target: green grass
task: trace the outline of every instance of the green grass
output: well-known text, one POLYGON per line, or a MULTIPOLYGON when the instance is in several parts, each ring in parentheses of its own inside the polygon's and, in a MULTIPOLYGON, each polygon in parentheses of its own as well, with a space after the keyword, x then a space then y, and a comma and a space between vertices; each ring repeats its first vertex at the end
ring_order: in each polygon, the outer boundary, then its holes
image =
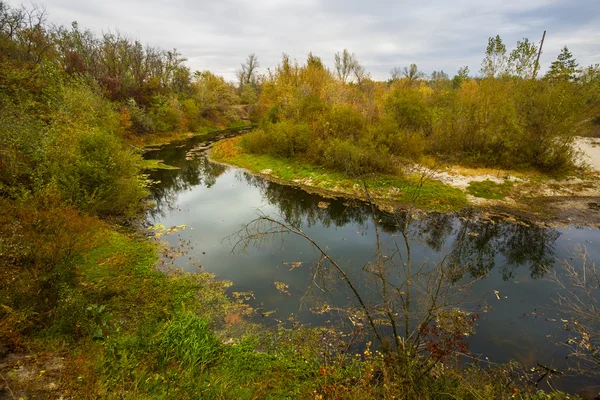
MULTIPOLYGON (((298 159, 286 159, 266 154, 252 154, 244 152, 239 145, 239 137, 219 142, 214 148, 211 156, 215 160, 247 169, 256 173, 267 172, 272 176, 283 180, 330 191, 345 195, 363 198, 364 192, 360 180, 340 172, 329 170, 298 159)), ((438 181, 429 180, 420 185, 418 176, 367 175, 363 178, 370 190, 373 197, 379 201, 389 201, 407 205, 413 204, 417 207, 433 211, 455 211, 465 207, 468 203, 465 193, 460 189, 451 187, 438 181)))
POLYGON ((503 200, 511 191, 515 183, 511 181, 506 181, 501 184, 499 184, 489 180, 477 182, 471 182, 467 189, 467 193, 480 198, 499 200, 503 200))

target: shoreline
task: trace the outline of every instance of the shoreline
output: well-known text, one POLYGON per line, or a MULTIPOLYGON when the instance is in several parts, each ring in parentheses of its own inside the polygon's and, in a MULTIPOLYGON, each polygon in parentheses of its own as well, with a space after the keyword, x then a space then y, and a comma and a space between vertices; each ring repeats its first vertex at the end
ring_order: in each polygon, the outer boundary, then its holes
MULTIPOLYGON (((591 188, 586 186, 593 185, 594 173, 586 180, 577 178, 562 183, 563 188, 555 188, 560 184, 553 180, 538 182, 524 182, 524 188, 525 196, 516 198, 507 197, 501 200, 488 199, 467 195, 467 202, 463 207, 446 210, 415 206, 414 210, 418 213, 436 212, 449 213, 460 212, 470 208, 474 209, 486 218, 501 218, 505 220, 514 220, 536 225, 555 228, 566 227, 570 225, 596 228, 600 228, 600 177, 595 173, 596 186, 591 188), (587 195, 574 196, 573 193, 578 189, 587 195), (550 195, 526 196, 530 194, 544 192, 550 195), (566 191, 570 194, 561 194, 561 190, 566 191)), ((337 186, 330 188, 321 187, 314 185, 311 179, 286 179, 273 173, 271 169, 256 170, 234 162, 232 157, 220 157, 216 159, 213 154, 215 147, 233 139, 229 138, 217 142, 204 152, 209 162, 236 168, 266 180, 279 184, 297 188, 311 194, 316 194, 325 198, 337 198, 367 202, 367 197, 356 190, 344 190, 337 186)), ((408 209, 407 204, 397 200, 386 198, 378 193, 372 192, 372 199, 375 206, 381 211, 388 213, 408 209)), ((477 182, 477 175, 472 181, 477 182)))

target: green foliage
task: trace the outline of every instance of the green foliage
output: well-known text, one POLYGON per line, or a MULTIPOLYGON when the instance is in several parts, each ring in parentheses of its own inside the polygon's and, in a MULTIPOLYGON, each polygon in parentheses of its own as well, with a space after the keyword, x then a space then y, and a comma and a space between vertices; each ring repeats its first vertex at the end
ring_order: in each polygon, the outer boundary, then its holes
POLYGON ((48 66, 39 66, 30 71, 2 70, 4 74, 12 78, 1 92, 0 96, 8 98, 10 92, 21 91, 18 98, 6 102, 7 107, 0 110, 0 120, 6 123, 0 131, 0 142, 6 174, 0 177, 0 190, 10 196, 18 196, 24 192, 40 192, 49 187, 56 187, 65 201, 91 213, 106 216, 130 216, 140 208, 141 200, 146 194, 139 167, 140 157, 125 148, 121 136, 123 130, 117 113, 110 102, 102 97, 97 86, 85 78, 65 79, 59 74, 47 77, 46 85, 38 91, 35 87, 41 71, 57 72, 48 66))
POLYGON ((126 103, 126 107, 131 121, 132 127, 133 132, 138 135, 153 133, 157 130, 151 117, 142 109, 138 107, 134 99, 130 98, 126 103))
POLYGON ((323 150, 322 156, 319 162, 326 167, 331 169, 340 171, 352 176, 359 176, 366 173, 377 172, 388 172, 393 169, 387 148, 378 146, 374 142, 364 139, 359 140, 357 144, 352 140, 334 139, 327 142, 323 150))
POLYGON ((173 359, 177 360, 183 366, 187 368, 199 367, 202 369, 215 362, 221 351, 221 345, 210 328, 207 320, 200 318, 196 315, 182 312, 174 315, 172 320, 167 325, 161 339, 160 348, 164 353, 164 361, 167 362, 173 359))
POLYGON ((30 329, 37 331, 40 325, 51 323, 57 317, 54 311, 64 306, 65 298, 77 284, 77 266, 81 261, 83 254, 93 246, 95 234, 94 230, 99 227, 99 223, 93 219, 80 214, 75 210, 61 205, 59 196, 54 193, 43 193, 34 198, 22 201, 17 201, 4 199, 0 199, 0 266, 0 302, 3 306, 0 311, 0 336, 10 341, 12 336, 30 329), (7 332, 2 330, 7 321, 12 321, 7 332), (27 320, 21 320, 18 315, 28 315, 27 320))
POLYGON ((572 54, 566 45, 561 51, 557 58, 557 60, 552 63, 546 75, 546 78, 554 80, 571 80, 571 81, 576 79, 576 75, 580 72, 577 68, 579 66, 572 54))
POLYGON ((264 129, 260 129, 253 131, 244 137, 243 144, 248 151, 256 154, 267 153, 272 153, 281 157, 290 157, 307 152, 309 141, 309 129, 307 125, 301 124, 296 124, 287 121, 276 124, 270 124, 264 129))
POLYGON ((539 67, 536 63, 536 58, 538 51, 537 46, 529 41, 526 37, 521 41, 517 41, 517 47, 511 51, 508 61, 511 72, 514 76, 526 79, 533 78, 536 72, 539 67))
POLYGON ((402 128, 423 132, 427 134, 431 132, 430 114, 431 110, 428 106, 424 97, 418 90, 414 89, 399 88, 393 91, 387 99, 385 104, 385 108, 387 115, 394 119, 398 126, 402 128))
POLYGON ((480 71, 484 77, 492 78, 495 77, 502 77, 507 73, 508 61, 506 54, 506 48, 500 36, 496 34, 496 37, 490 37, 488 40, 488 44, 486 50, 486 54, 480 71))
POLYGON ((509 193, 514 183, 510 181, 506 181, 501 184, 488 180, 483 181, 470 183, 467 189, 467 193, 479 198, 502 200, 509 193))

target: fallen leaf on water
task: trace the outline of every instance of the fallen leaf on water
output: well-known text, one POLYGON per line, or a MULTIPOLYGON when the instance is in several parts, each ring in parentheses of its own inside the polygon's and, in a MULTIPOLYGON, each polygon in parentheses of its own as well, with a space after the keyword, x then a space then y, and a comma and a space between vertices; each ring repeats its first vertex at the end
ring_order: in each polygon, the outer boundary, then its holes
POLYGON ((297 262, 284 262, 283 264, 288 267, 290 267, 290 271, 291 271, 299 267, 304 263, 300 261, 297 262))
POLYGON ((290 286, 282 282, 277 282, 277 280, 274 284, 277 290, 282 293, 287 295, 289 296, 292 294, 288 291, 289 287, 290 286))
POLYGON ((325 209, 329 207, 330 203, 326 202, 319 202, 318 205, 319 208, 325 209))

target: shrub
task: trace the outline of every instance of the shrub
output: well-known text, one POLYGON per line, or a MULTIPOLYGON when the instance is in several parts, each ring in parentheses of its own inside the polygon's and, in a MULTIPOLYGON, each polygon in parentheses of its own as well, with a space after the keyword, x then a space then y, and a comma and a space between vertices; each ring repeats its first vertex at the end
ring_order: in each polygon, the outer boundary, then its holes
POLYGON ((385 103, 385 110, 388 115, 395 120, 399 127, 417 131, 421 131, 428 134, 431 133, 431 125, 430 110, 421 93, 415 89, 407 87, 395 89, 387 99, 385 103))
POLYGON ((152 119, 142 108, 138 107, 134 99, 132 98, 127 101, 127 108, 132 126, 132 129, 135 134, 140 135, 152 133, 156 131, 156 128, 152 119))
POLYGON ((327 112, 323 113, 322 118, 320 122, 320 126, 317 130, 322 138, 338 138, 343 140, 351 138, 356 140, 361 137, 364 132, 366 126, 366 122, 359 112, 358 112, 348 105, 343 104, 339 105, 336 105, 327 112))
POLYGON ((93 246, 96 230, 101 224, 95 219, 81 214, 72 208, 61 205, 61 199, 56 193, 48 192, 28 200, 22 201, 0 199, 0 303, 4 306, 0 311, 0 318, 4 323, 8 319, 17 324, 11 326, 16 332, 32 327, 37 323, 49 323, 57 316, 53 311, 61 299, 62 293, 75 286, 77 278, 75 267, 81 260, 82 254, 93 246), (18 318, 24 315, 29 315, 27 319, 18 318))
POLYGON ((254 154, 271 153, 283 157, 292 157, 299 154, 305 153, 308 149, 309 145, 310 131, 308 125, 304 124, 295 124, 290 121, 283 121, 283 122, 268 125, 265 129, 259 129, 246 135, 242 143, 246 150, 254 154))
POLYGON ((384 173, 393 171, 393 165, 387 148, 383 146, 378 146, 367 139, 361 140, 356 144, 349 140, 333 139, 325 143, 322 158, 320 161, 325 167, 344 172, 350 175, 360 175, 373 172, 382 172, 384 173))
POLYGON ((51 160, 54 166, 54 178, 64 196, 79 208, 100 216, 131 216, 141 208, 141 200, 147 194, 140 176, 140 157, 124 148, 120 140, 116 137, 107 132, 92 130, 87 132, 83 132, 73 154, 68 159, 55 153, 55 158, 51 160))

